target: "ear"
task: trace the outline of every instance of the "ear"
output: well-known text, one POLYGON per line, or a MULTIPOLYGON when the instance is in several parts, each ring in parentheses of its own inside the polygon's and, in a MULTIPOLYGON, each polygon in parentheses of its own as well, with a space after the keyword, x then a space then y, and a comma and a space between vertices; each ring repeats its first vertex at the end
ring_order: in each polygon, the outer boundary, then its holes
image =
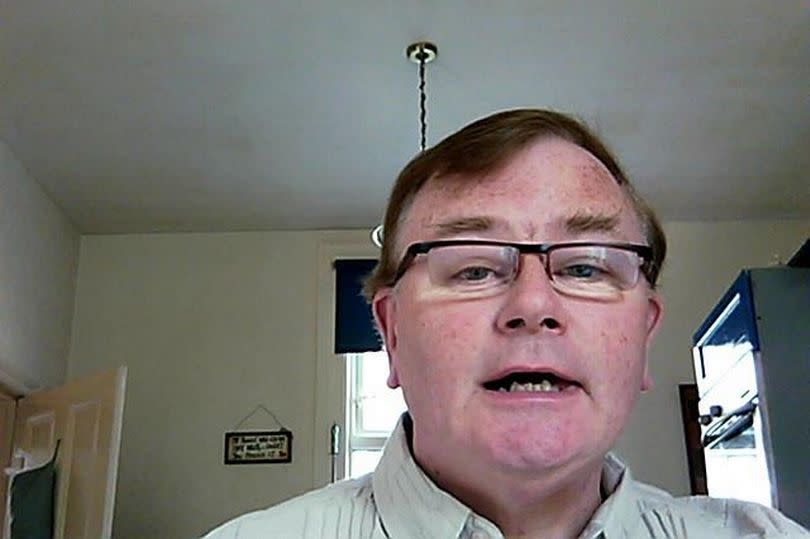
POLYGON ((391 288, 380 290, 376 293, 372 301, 372 309, 376 324, 384 343, 389 360, 389 373, 387 384, 390 388, 394 389, 400 386, 398 375, 396 358, 398 348, 396 321, 396 299, 391 288))
POLYGON ((658 293, 652 291, 648 297, 648 301, 646 321, 645 356, 644 361, 644 369, 641 388, 643 392, 651 390, 655 384, 650 372, 649 359, 649 353, 654 339, 662 323, 664 307, 662 299, 658 293))

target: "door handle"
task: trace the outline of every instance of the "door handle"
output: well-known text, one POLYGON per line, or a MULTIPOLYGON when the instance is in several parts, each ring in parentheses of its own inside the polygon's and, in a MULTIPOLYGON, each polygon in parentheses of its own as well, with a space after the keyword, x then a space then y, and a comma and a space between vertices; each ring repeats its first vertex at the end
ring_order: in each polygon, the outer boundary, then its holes
POLYGON ((330 429, 330 445, 331 467, 331 482, 333 483, 337 481, 337 460, 340 450, 340 427, 337 423, 333 423, 330 429))

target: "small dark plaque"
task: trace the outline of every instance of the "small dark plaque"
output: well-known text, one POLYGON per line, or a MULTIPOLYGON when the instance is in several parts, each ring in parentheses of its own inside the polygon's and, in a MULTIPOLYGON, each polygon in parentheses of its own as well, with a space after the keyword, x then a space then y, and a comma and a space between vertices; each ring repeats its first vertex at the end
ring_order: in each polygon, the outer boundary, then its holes
POLYGON ((251 431, 229 432, 225 434, 225 449, 224 464, 254 464, 277 463, 290 463, 292 459, 292 432, 287 430, 277 431, 251 431))

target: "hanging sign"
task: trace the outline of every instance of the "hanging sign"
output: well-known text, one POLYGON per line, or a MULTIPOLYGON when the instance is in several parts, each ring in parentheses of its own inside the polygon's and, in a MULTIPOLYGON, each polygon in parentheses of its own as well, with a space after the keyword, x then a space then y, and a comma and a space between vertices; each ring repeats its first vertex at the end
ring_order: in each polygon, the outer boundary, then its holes
POLYGON ((246 431, 226 432, 225 437, 225 464, 253 464, 276 463, 290 463, 292 459, 292 432, 285 429, 275 431, 246 431))
POLYGON ((234 426, 232 431, 225 434, 224 464, 230 464, 290 463, 292 459, 292 432, 284 427, 274 413, 263 404, 258 404, 251 412, 244 417, 234 426), (250 430, 239 430, 250 418, 261 411, 272 417, 279 429, 270 431, 250 430))

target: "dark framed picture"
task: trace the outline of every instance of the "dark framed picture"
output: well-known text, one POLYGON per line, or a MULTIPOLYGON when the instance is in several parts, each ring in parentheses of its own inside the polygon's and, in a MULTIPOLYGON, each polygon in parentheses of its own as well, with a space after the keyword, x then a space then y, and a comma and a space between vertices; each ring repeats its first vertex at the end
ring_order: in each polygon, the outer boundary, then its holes
POLYGON ((254 431, 226 432, 225 437, 225 446, 224 461, 225 465, 234 464, 255 464, 278 463, 290 463, 292 459, 292 432, 287 430, 277 431, 254 431))

